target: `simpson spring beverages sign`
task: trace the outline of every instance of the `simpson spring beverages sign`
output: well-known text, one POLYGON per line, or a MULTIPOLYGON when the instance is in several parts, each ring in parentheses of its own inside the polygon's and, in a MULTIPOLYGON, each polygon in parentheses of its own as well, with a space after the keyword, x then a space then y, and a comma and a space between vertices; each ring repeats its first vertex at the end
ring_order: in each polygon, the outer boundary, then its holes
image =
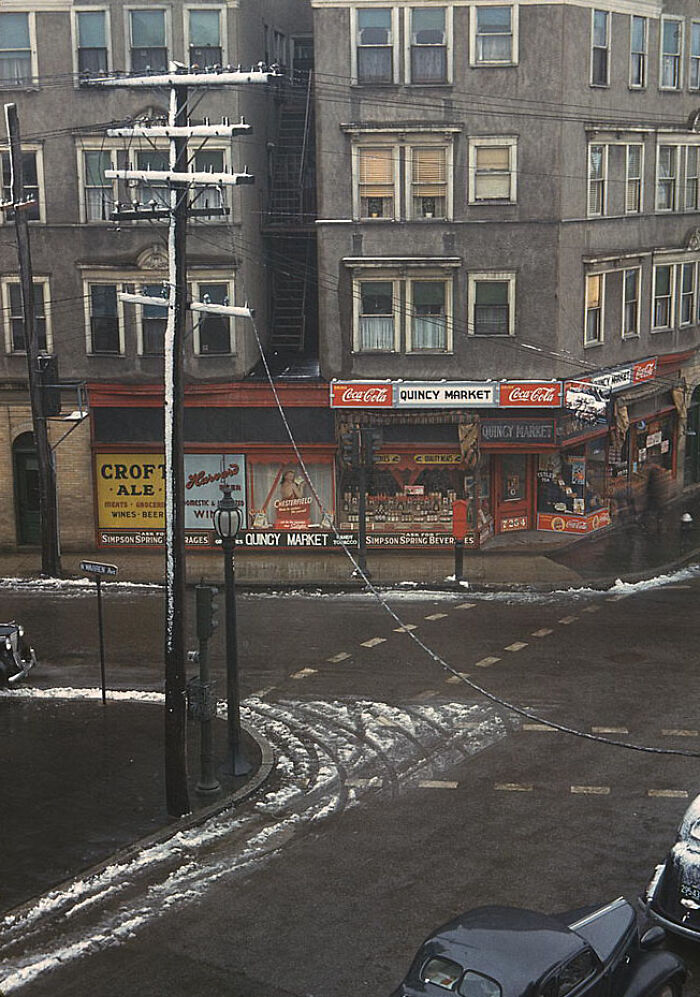
POLYGON ((391 408, 393 404, 393 384, 362 382, 333 382, 331 386, 330 405, 335 408, 391 408))
POLYGON ((505 382, 500 385, 500 407, 561 407, 561 382, 505 382))

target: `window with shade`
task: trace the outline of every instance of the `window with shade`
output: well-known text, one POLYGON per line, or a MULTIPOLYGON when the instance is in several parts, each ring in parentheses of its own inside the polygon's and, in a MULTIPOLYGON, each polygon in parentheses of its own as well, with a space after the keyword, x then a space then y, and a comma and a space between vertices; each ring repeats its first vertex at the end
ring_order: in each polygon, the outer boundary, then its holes
POLYGON ((356 12, 356 37, 355 42, 357 82, 366 84, 389 83, 394 82, 394 35, 391 8, 358 8, 356 12))
POLYGON ((677 18, 661 17, 660 88, 677 90, 681 88, 682 70, 683 24, 682 20, 677 18))
POLYGON ((695 310, 697 267, 695 262, 680 264, 680 303, 679 326, 687 326, 695 323, 695 310))
POLYGON ((83 153, 84 187, 85 221, 90 222, 110 220, 115 201, 114 192, 114 181, 105 177, 105 171, 112 169, 112 152, 102 150, 88 150, 83 153))
POLYGON ((168 69, 168 53, 166 37, 166 14, 164 9, 133 9, 129 11, 131 68, 132 72, 162 72, 168 69))
MULTIPOLYGON (((33 202, 23 209, 28 220, 33 221, 41 221, 41 203, 37 152, 31 151, 22 153, 22 159, 24 186, 24 195, 26 200, 33 202)), ((8 152, 1 152, 0 157, 2 168, 2 200, 7 201, 12 201, 12 173, 10 156, 8 152)), ((14 211, 8 210, 3 213, 5 221, 14 221, 14 211)))
POLYGON ((0 87, 28 86, 32 81, 32 62, 30 24, 30 13, 0 13, 0 87))
POLYGON ((445 351, 448 347, 447 287, 445 281, 425 280, 411 280, 410 285, 410 307, 409 311, 410 325, 410 351, 445 351))
POLYGON ((630 88, 645 88, 647 81, 647 17, 632 15, 630 19, 630 53, 629 84, 630 88))
POLYGON ((585 316, 584 345, 594 345, 603 342, 603 326, 602 322, 604 279, 603 274, 595 274, 586 276, 585 291, 585 316))
POLYGON ((635 337, 639 335, 639 326, 640 280, 641 272, 639 268, 625 269, 623 275, 623 325, 622 334, 623 338, 635 337))
POLYGON ((606 145, 589 145, 588 180, 588 216, 600 216, 606 214, 606 189, 607 183, 608 149, 606 145))
POLYGON ((223 60, 222 51, 220 11, 215 9, 189 9, 188 13, 189 43, 189 65, 204 68, 221 65, 223 60))
POLYGON ((395 337, 395 286, 393 281, 363 281, 357 282, 355 294, 356 306, 359 305, 358 324, 355 347, 356 351, 394 351, 396 342, 395 337))
POLYGON ((514 334, 515 277, 511 274, 469 274, 470 313, 468 327, 468 334, 474 336, 508 336, 514 334))
POLYGON ((121 327, 118 300, 118 289, 116 284, 97 283, 89 285, 88 292, 89 318, 89 340, 88 349, 91 354, 109 354, 118 355, 121 351, 121 327))
POLYGON ((610 12, 595 10, 592 12, 591 67, 591 86, 609 86, 610 40, 609 36, 610 28, 610 12))
POLYGON ((694 20, 690 26, 690 44, 689 83, 688 82, 689 89, 696 90, 700 90, 700 22, 694 20))
POLYGON ((685 210, 697 211, 700 206, 699 191, 699 156, 698 154, 699 146, 692 145, 686 147, 685 168, 685 210))
POLYGON ((469 203, 496 201, 514 202, 516 198, 516 178, 517 140, 513 138, 498 137, 487 139, 470 139, 469 158, 470 162, 469 179, 469 203))
MULTIPOLYGON (((9 324, 9 350, 13 353, 25 353, 27 344, 21 286, 19 282, 7 282, 6 287, 6 313, 9 324)), ((46 351, 48 346, 47 329, 47 312, 48 284, 43 281, 35 280, 33 284, 34 300, 34 316, 38 350, 46 351)))
POLYGON ((657 153, 656 209, 656 211, 673 211, 676 206, 677 174, 678 162, 678 147, 670 145, 659 145, 657 153))
POLYGON ((447 150, 445 146, 433 146, 431 147, 414 147, 410 148, 411 164, 411 217, 418 219, 444 218, 446 214, 447 198, 447 150))
POLYGON ((629 214, 640 213, 642 209, 642 144, 631 144, 626 146, 626 178, 625 211, 629 214))
POLYGON ((358 147, 359 198, 361 218, 394 219, 396 215, 396 163, 398 155, 398 149, 392 145, 373 147, 358 147))
POLYGON ((410 36, 411 40, 410 55, 410 83, 445 83, 448 78, 447 53, 446 7, 418 7, 410 9, 410 36))
POLYGON ((76 11, 77 51, 78 72, 85 78, 89 78, 104 73, 108 72, 107 16, 107 12, 103 10, 90 10, 88 11, 76 11))
POLYGON ((508 6, 476 6, 474 10, 472 34, 472 56, 471 61, 473 65, 487 65, 512 64, 516 62, 515 55, 516 51, 514 27, 515 21, 514 12, 518 9, 508 6))
POLYGON ((662 331, 672 328, 673 322, 673 303, 675 268, 671 265, 654 266, 653 312, 652 317, 652 331, 662 331))

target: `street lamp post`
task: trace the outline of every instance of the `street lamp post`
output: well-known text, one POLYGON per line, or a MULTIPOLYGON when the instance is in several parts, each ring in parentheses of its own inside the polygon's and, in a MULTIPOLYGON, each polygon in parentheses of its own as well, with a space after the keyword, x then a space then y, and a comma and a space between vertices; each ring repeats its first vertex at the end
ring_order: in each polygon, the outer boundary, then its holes
POLYGON ((214 527, 222 545, 224 554, 225 604, 225 638, 226 662, 228 743, 233 775, 246 775, 252 767, 241 751, 240 704, 238 681, 238 666, 235 586, 235 563, 234 558, 235 538, 241 527, 241 513, 231 495, 231 485, 221 485, 223 494, 213 515, 214 527))

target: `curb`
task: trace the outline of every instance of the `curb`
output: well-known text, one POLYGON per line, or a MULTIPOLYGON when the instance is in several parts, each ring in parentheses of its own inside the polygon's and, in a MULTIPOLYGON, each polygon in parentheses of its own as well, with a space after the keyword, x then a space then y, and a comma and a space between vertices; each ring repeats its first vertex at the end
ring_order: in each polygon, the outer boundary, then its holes
POLYGON ((0 921, 10 918, 19 917, 28 912, 44 897, 54 892, 67 892, 73 883, 79 880, 88 880, 98 875, 111 865, 126 865, 142 851, 165 842, 181 832, 199 826, 214 817, 253 795, 268 778, 274 766, 274 751, 271 745, 253 728, 242 721, 241 725, 258 746, 261 752, 261 764, 252 779, 229 796, 203 809, 180 818, 175 818, 166 826, 119 849, 99 862, 79 871, 74 875, 54 885, 42 894, 36 895, 17 906, 0 913, 0 921))

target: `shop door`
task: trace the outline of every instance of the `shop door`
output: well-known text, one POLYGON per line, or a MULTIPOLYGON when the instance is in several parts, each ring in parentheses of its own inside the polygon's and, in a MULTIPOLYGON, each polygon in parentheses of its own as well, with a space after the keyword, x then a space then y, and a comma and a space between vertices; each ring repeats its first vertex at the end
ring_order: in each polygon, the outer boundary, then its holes
POLYGON ((28 433, 18 437, 13 446, 14 487, 15 491, 17 538, 18 545, 35 545, 40 543, 40 500, 39 467, 37 455, 32 435, 28 433))
POLYGON ((688 410, 686 428, 684 472, 684 485, 690 485, 700 482, 700 388, 695 388, 688 410))
POLYGON ((494 457, 494 497, 496 534, 531 529, 532 488, 531 483, 531 458, 525 454, 502 454, 494 457))

